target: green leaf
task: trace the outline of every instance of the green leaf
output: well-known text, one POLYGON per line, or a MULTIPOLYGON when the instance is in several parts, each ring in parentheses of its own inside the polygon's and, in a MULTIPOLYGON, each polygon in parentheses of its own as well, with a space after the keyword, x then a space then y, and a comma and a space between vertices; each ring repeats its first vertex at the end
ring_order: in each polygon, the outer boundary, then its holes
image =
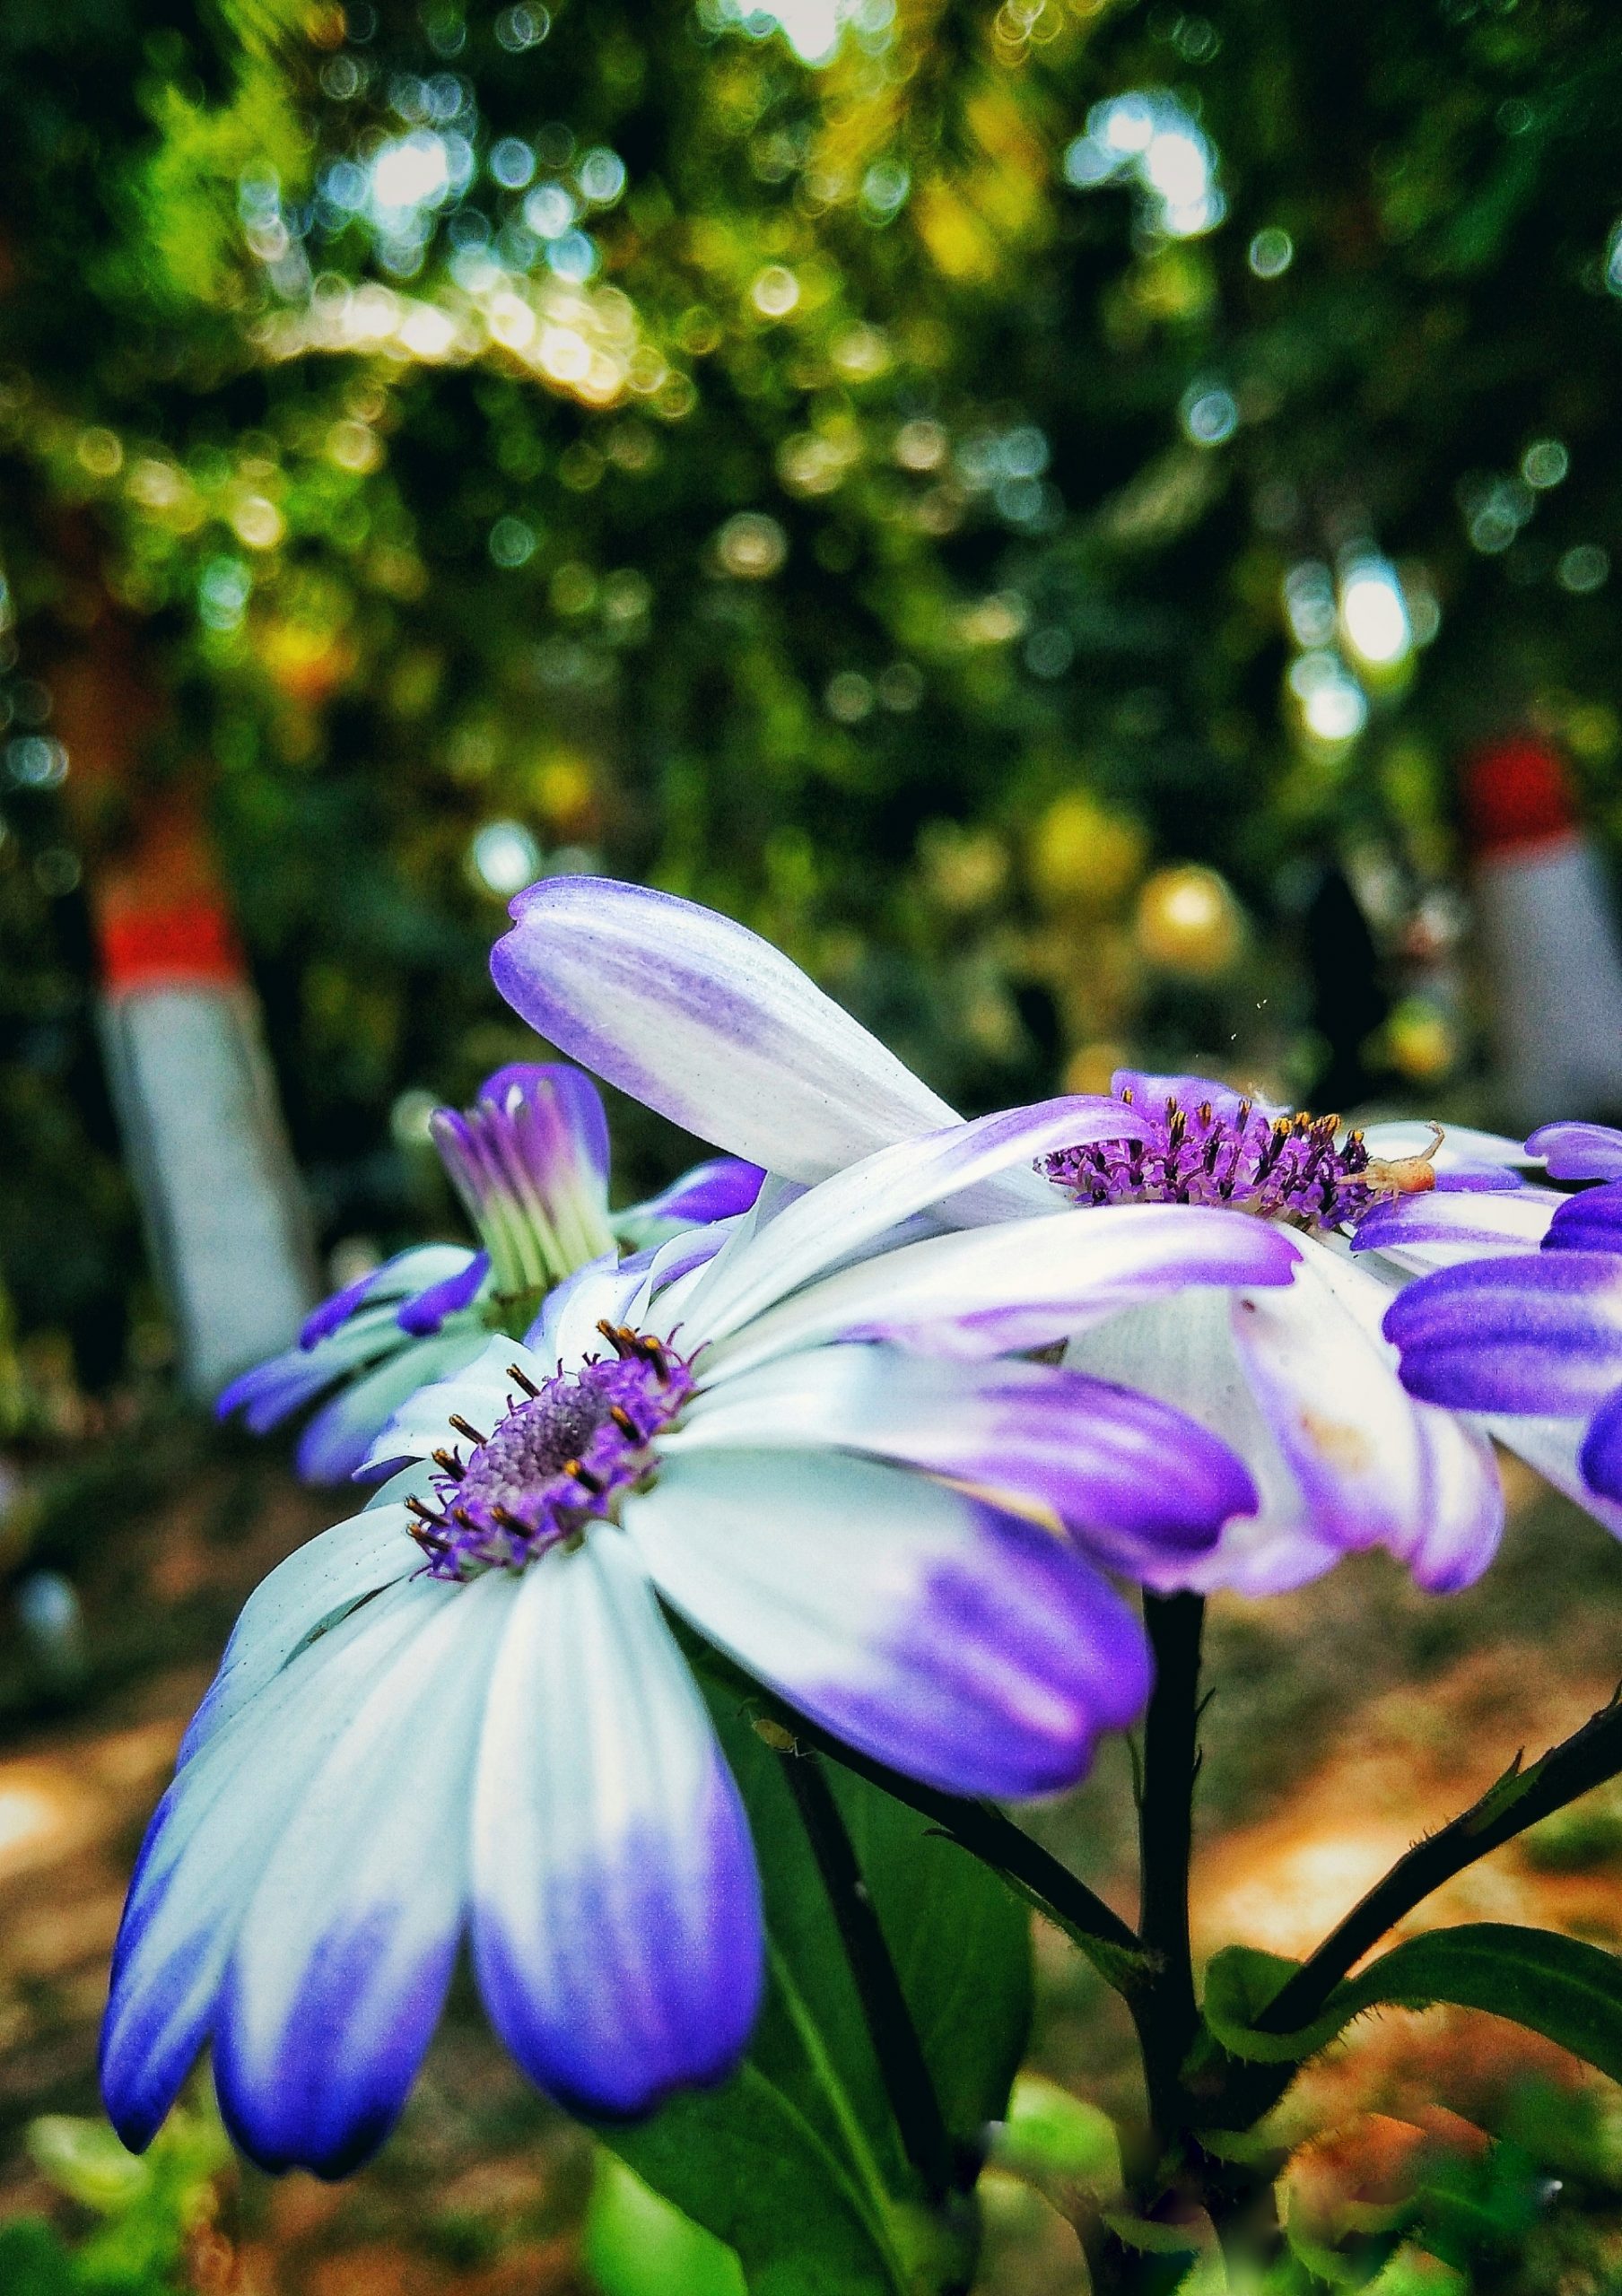
POLYGON ((748 2060, 722 2088, 677 2096, 648 2121, 629 2128, 601 2128, 599 2135, 646 2182, 737 2252, 752 2296, 814 2296, 819 2289, 836 2296, 898 2292, 906 2288, 903 2262, 885 2219, 884 2196, 859 2182, 849 2161, 822 2138, 781 2083, 748 2060))
MULTIPOLYGON (((903 2150, 831 1907, 777 1755, 757 1735, 736 1686, 711 1687, 713 1717, 747 1807, 762 1874, 769 1944, 769 1992, 746 2063, 719 2089, 674 2099, 648 2122, 598 2134, 652 2188, 737 2252, 751 2296, 842 2296, 907 2291, 929 2272, 929 2249, 940 2231, 923 2218, 921 2191, 903 2150)), ((968 2143, 1003 2112, 1029 2024, 1031 1983, 1028 1916, 993 1874, 876 1786, 830 1767, 830 1779, 906 1995, 950 2131, 968 2143)))
POLYGON ((600 2153, 582 2237, 582 2257, 589 2272, 607 2296, 743 2296, 744 2283, 737 2254, 662 2198, 618 2159, 606 2152, 600 2153))
POLYGON ((1321 2016, 1297 2032, 1277 2034, 1259 2031, 1254 2022, 1298 1964, 1240 1946, 1216 1955, 1208 1973, 1204 2015, 1218 2039, 1234 2057, 1274 2065, 1299 2062, 1322 2048, 1358 2015, 1381 2005, 1420 2009, 1438 2002, 1491 2012, 1554 2041, 1615 2079, 1622 2082, 1622 1958, 1552 1932, 1485 1923, 1426 1933, 1397 1945, 1361 1975, 1337 1987, 1321 2016))
POLYGON ((1006 2117, 997 2131, 992 2155, 995 2165, 1011 2174, 1035 2181, 1054 2179, 1109 2198, 1120 2192, 1123 2180, 1120 2140, 1114 2125, 1103 2109, 1037 2074, 1025 2074, 1016 2083, 1006 2117))

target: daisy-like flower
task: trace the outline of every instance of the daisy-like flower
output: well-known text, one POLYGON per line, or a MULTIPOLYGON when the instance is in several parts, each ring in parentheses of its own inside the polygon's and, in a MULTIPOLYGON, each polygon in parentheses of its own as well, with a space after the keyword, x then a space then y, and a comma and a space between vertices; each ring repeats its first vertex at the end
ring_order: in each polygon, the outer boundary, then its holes
POLYGON ((1210 1209, 1169 1222, 1138 1206, 937 1235, 874 1256, 875 1240, 931 1206, 1091 1131, 1095 1104, 1060 1101, 901 1144, 717 1235, 676 1238, 643 1267, 597 1261, 550 1294, 529 1342, 493 1341, 460 1374, 414 1396, 377 1440, 373 1465, 405 1467, 357 1518, 320 1536, 274 1573, 246 1607, 142 1850, 118 1941, 101 2060, 107 2108, 127 2144, 147 2142, 206 2041, 227 2125, 259 2162, 341 2174, 380 2141, 415 2077, 464 1934, 492 2022, 528 2073, 566 2104, 598 2114, 638 2114, 676 2086, 719 2078, 745 2048, 761 1995, 763 1949, 757 1880, 742 1807, 667 1611, 822 1727, 908 1775, 959 1795, 1033 1796, 1067 1787, 1085 1770, 1095 1738, 1139 1713, 1150 1671, 1138 1617, 1100 1570, 1203 1544, 1254 1494, 1233 1454, 1173 1409, 1054 1365, 996 1361, 1171 1288, 1285 1283, 1297 1250, 1282 1231, 1210 1209))
MULTIPOLYGON (((1116 1125, 1063 1144, 1033 1170, 946 1207, 958 1222, 1014 1219, 1071 1202, 1100 1219, 1133 1205, 1175 1228, 1201 1208, 1222 1207, 1294 1231, 1302 1253, 1294 1283, 1279 1292, 1160 1298, 1078 1338, 1066 1360, 1090 1371, 1174 1402, 1240 1449, 1261 1493, 1260 1510, 1233 1518, 1214 1550, 1152 1565, 1143 1575, 1155 1587, 1271 1592, 1308 1581, 1352 1548, 1382 1544, 1406 1561, 1419 1584, 1440 1592, 1469 1583, 1491 1559, 1503 1525, 1500 1488, 1487 1436, 1469 1420, 1417 1401, 1402 1387, 1381 1321, 1398 1273, 1354 1265, 1346 1247, 1390 1199, 1411 1191, 1462 1190, 1470 1203, 1515 1187, 1519 1145, 1487 1135, 1452 1133, 1441 1145, 1425 1125, 1383 1126, 1347 1135, 1337 1121, 1271 1109, 1205 1078, 1121 1074, 1113 1083, 1116 1125)), ((519 895, 491 963, 498 987, 520 1014, 582 1064, 703 1136, 791 1178, 813 1181, 885 1144, 942 1126, 952 1111, 782 954, 737 923, 676 898, 606 880, 551 879, 519 895)))
POLYGON ((553 1284, 615 1246, 650 1247, 684 1228, 736 1216, 754 1203, 763 1176, 758 1169, 727 1157, 699 1165, 658 1197, 614 1213, 608 1208, 609 1142, 601 1097, 589 1077, 564 1064, 511 1065, 489 1076, 468 1110, 436 1109, 430 1133, 480 1240, 478 1249, 438 1243, 401 1252, 329 1298, 308 1318, 296 1345, 239 1376, 218 1398, 222 1418, 240 1412, 253 1432, 265 1433, 325 1395, 300 1437, 296 1459, 301 1475, 314 1483, 347 1481, 393 1410, 417 1388, 473 1361, 494 1330, 520 1335, 553 1284))
POLYGON ((1598 1124, 1571 1122, 1545 1126, 1526 1141, 1526 1157, 1542 1160, 1551 1178, 1593 1183, 1574 1195, 1532 1186, 1511 1201, 1445 1208, 1444 1217, 1407 1205, 1372 1227, 1371 1244, 1420 1275, 1391 1306, 1384 1329, 1401 1352, 1403 1380, 1415 1394, 1435 1403, 1485 1413, 1494 1432, 1614 1532, 1622 1536, 1622 1132, 1598 1124))

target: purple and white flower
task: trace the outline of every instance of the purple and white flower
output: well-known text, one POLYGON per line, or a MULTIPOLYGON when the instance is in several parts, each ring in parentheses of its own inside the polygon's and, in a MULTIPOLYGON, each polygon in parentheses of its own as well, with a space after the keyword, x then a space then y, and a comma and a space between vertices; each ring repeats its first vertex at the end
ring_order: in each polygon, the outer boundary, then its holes
POLYGON ((1417 1207, 1404 1206, 1374 1229, 1373 1244, 1422 1275, 1391 1306, 1384 1328, 1401 1353, 1402 1378, 1412 1392, 1433 1402, 1486 1413, 1494 1432, 1615 1533, 1622 1536, 1622 1130, 1574 1121, 1544 1126, 1526 1142, 1528 1158, 1541 1158, 1551 1178, 1596 1183, 1573 1194, 1529 1187, 1509 1217, 1504 1205, 1478 1207, 1475 1217, 1451 1223, 1426 1221, 1417 1207))
MULTIPOLYGON (((1214 1550, 1152 1565, 1143 1575, 1156 1587, 1276 1591, 1311 1579, 1351 1548, 1380 1544, 1406 1561, 1421 1585, 1441 1591, 1467 1583, 1491 1560, 1502 1527, 1502 1499, 1489 1443, 1478 1425, 1408 1395, 1380 1325, 1391 1285, 1347 1258, 1347 1246, 1395 1195, 1424 1188, 1426 1202, 1508 1203, 1519 1193, 1517 1143, 1405 1123, 1347 1135, 1337 1119, 1291 1116, 1204 1078, 1122 1074, 1093 1135, 1065 1142, 1035 1169, 955 1197, 940 1214, 960 1225, 1025 1219, 1068 1199, 1102 1219, 1129 1206, 1152 1206, 1174 1222, 1216 1205, 1298 1231, 1303 1250, 1287 1291, 1164 1296, 1076 1338, 1068 1362, 1176 1404, 1240 1448, 1262 1496, 1260 1511, 1234 1517, 1214 1550)), ((884 1144, 938 1128, 952 1111, 770 944, 729 919, 676 898, 606 880, 550 879, 519 895, 491 965, 498 987, 525 1019, 584 1065, 701 1135, 792 1178, 814 1182, 884 1144)))
POLYGON ((1298 1248, 1283 1231, 1222 1211, 1129 1206, 938 1234, 876 1255, 875 1241, 934 1205, 1096 1129, 1099 1104, 1071 1100, 1001 1115, 886 1148, 805 1193, 778 1189, 731 1230, 676 1238, 635 1265, 604 1256, 550 1293, 528 1340, 490 1339, 475 1362, 409 1399, 372 1446, 372 1465, 399 1470, 362 1511, 291 1557, 248 1603, 142 1850, 118 1945, 101 2059, 105 2100, 126 2143, 147 2143, 205 2043, 231 2130, 263 2164, 344 2173, 387 2134, 415 2077, 464 1935, 492 2021, 528 2073, 566 2104, 597 2114, 640 2114, 676 2086, 719 2079, 746 2048, 760 1997, 763 1952, 756 1870, 738 1796, 666 1611, 821 1727, 911 1776, 959 1795, 1041 1796, 1077 1779, 1098 1736, 1138 1715, 1150 1674, 1140 1622, 1100 1566, 1136 1572, 1163 1548, 1194 1552, 1255 1498, 1240 1461, 1173 1409, 1058 1366, 995 1360, 1190 1284, 1264 1297, 1288 1280, 1298 1248))
POLYGON ((253 1432, 265 1433, 321 1396, 327 1396, 303 1430, 297 1449, 298 1471, 311 1483, 348 1480, 393 1410, 420 1386, 449 1376, 475 1359, 493 1330, 522 1333, 551 1286, 619 1243, 649 1247, 687 1227, 736 1216, 754 1204, 763 1174, 729 1156, 697 1166, 658 1197, 615 1213, 608 1207, 609 1143, 601 1097, 587 1075, 563 1064, 510 1065, 488 1077, 469 1109, 439 1109, 430 1120, 431 1135, 480 1239, 478 1249, 437 1243, 399 1253, 328 1299, 310 1315, 295 1346, 240 1375, 218 1399, 222 1417, 240 1412, 253 1432))

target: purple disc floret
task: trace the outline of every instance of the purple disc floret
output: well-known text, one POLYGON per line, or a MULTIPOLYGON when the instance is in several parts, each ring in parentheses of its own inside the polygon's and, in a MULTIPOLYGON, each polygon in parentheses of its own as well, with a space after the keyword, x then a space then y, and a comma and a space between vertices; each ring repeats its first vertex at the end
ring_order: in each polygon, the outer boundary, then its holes
POLYGON ((1125 1072, 1112 1079, 1114 1096, 1148 1123, 1148 1137, 1128 1137, 1059 1150, 1038 1166, 1078 1205, 1096 1206, 1139 1203, 1180 1203, 1241 1211, 1326 1228, 1343 1228, 1379 1199, 1367 1148, 1356 1130, 1339 1139, 1339 1118, 1274 1113, 1218 1084, 1196 1077, 1158 1077, 1125 1072))
POLYGON ((653 1471, 652 1442, 674 1421, 695 1390, 691 1367, 666 1344, 622 1327, 603 1326, 614 1351, 536 1386, 515 1366, 511 1374, 523 1392, 489 1434, 457 1422, 474 1448, 465 1462, 459 1450, 436 1452, 435 1506, 407 1500, 416 1518, 415 1534, 435 1577, 460 1580, 492 1567, 519 1570, 558 1543, 579 1537, 590 1519, 609 1517, 619 1496, 644 1482, 653 1471))

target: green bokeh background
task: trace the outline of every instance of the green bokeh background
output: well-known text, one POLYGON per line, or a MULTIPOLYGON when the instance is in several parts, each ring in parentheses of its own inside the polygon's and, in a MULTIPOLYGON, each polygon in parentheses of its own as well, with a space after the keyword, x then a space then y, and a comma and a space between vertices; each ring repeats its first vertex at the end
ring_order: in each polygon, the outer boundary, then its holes
MULTIPOLYGON (((1618 826, 1617 442, 1622 25, 1570 0, 1426 0, 1323 13, 1242 0, 1203 14, 1147 0, 859 0, 820 61, 741 0, 571 0, 519 9, 16 0, 0 21, 0 552, 7 585, 0 883, 0 1247, 30 1376, 103 1384, 162 1351, 100 1074, 86 891, 173 787, 197 791, 217 835, 324 1242, 449 1222, 420 1145, 422 1095, 457 1097, 528 1044, 484 975, 506 890, 539 867, 602 867, 713 901, 773 936, 966 1109, 1103 1080, 1115 1057, 1214 1064, 1278 1090, 1486 1112, 1478 1012, 1411 949, 1461 930, 1455 762, 1465 744, 1529 719, 1564 744, 1600 834, 1618 826), (1402 585, 1418 644, 1387 670, 1359 664, 1333 627, 1311 648, 1352 685, 1353 735, 1315 736, 1292 689, 1291 571, 1329 584, 1361 552, 1402 585), (1179 221, 1141 168, 1090 188, 1076 142, 1134 92, 1194 146, 1208 212, 1179 221), (101 674, 115 654, 150 708, 112 784, 45 752, 60 678, 101 674), (414 169, 427 199, 384 213, 377 187, 414 169), (562 200, 573 239, 535 230, 562 200)), ((627 1187, 671 1170, 677 1144, 621 1110, 627 1187)))

